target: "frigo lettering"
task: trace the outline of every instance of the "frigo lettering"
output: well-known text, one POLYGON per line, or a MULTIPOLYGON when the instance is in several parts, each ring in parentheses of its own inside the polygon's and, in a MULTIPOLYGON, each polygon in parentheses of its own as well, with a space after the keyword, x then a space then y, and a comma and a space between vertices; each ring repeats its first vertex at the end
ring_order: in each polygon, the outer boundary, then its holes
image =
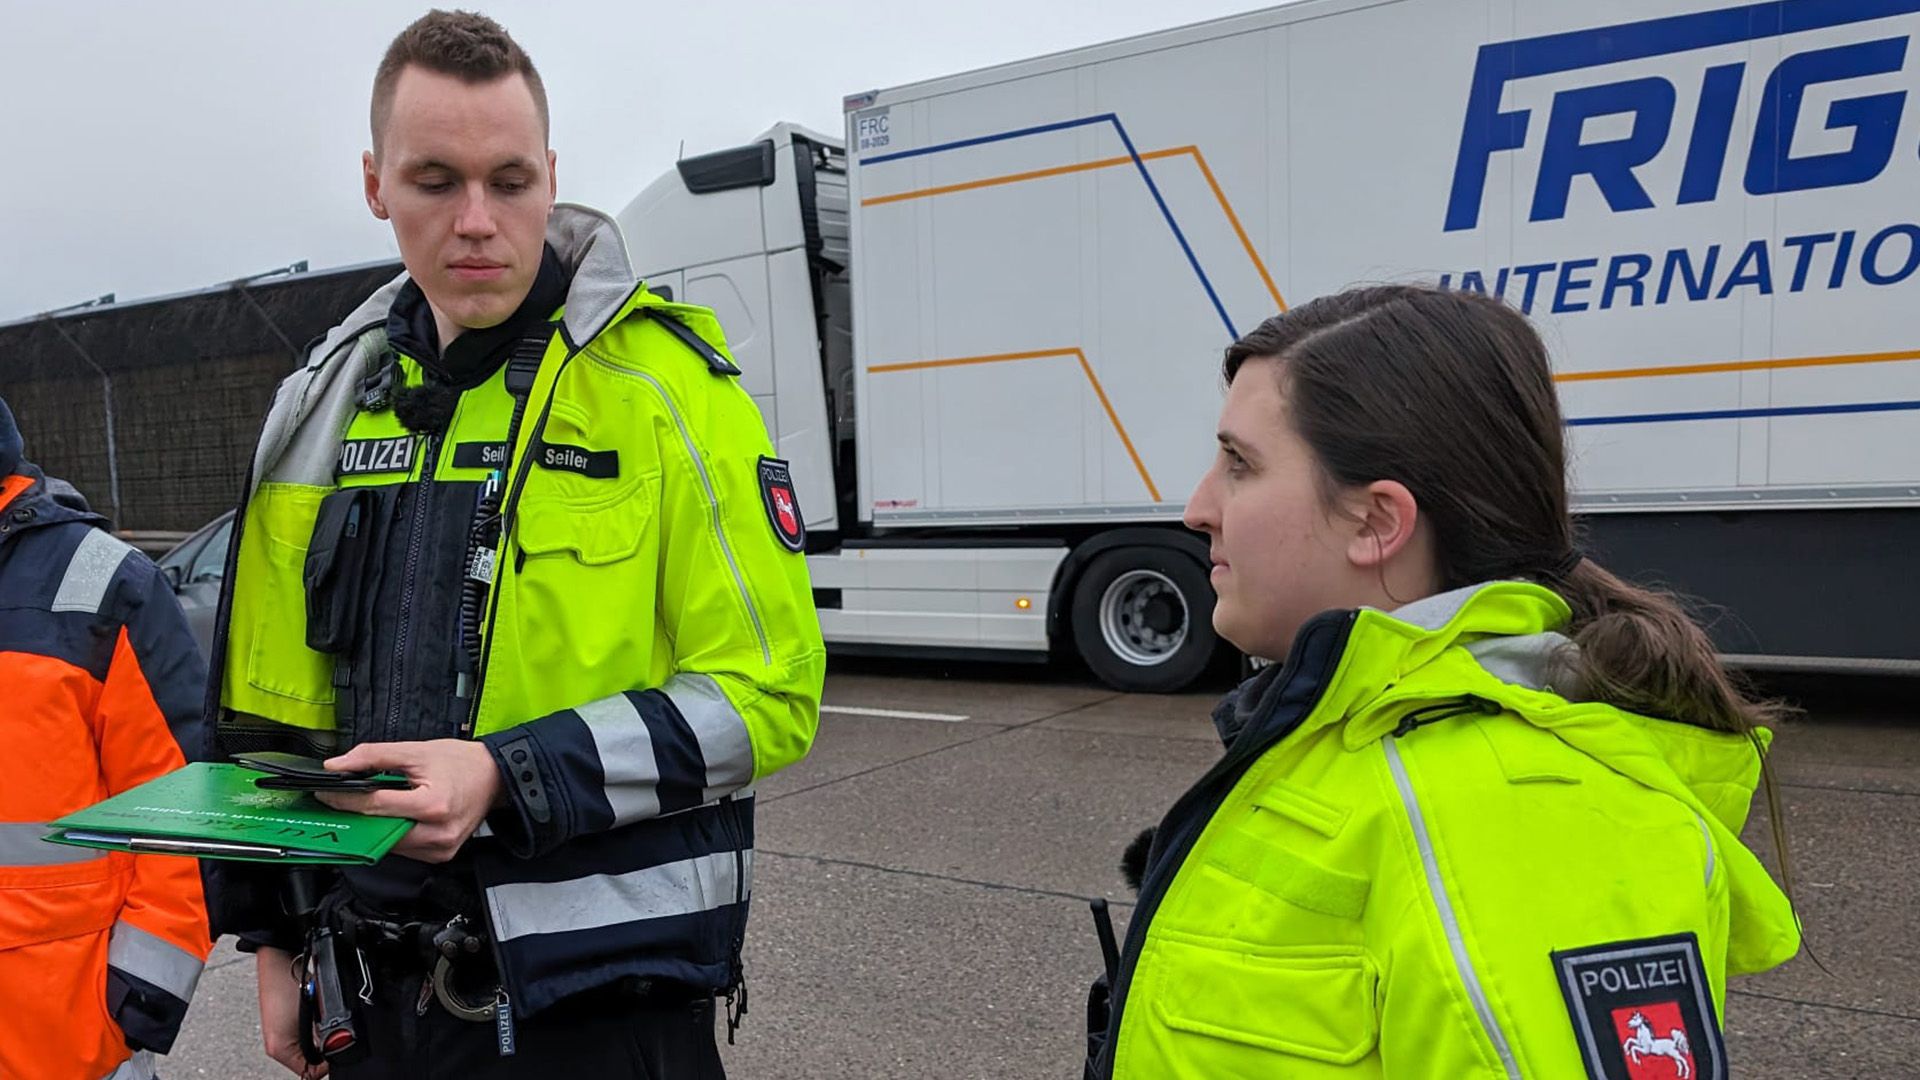
MULTIPOLYGON (((1497 157, 1533 153, 1531 222, 1565 219, 1573 190, 1589 184, 1614 213, 1716 201, 1731 176, 1747 196, 1765 196, 1874 182, 1895 159, 1909 91, 1904 81, 1912 24, 1899 18, 1920 13, 1917 0, 1777 0, 1489 44, 1478 50, 1445 216, 1444 231, 1477 229, 1497 157), (1557 77, 1541 124, 1533 107, 1516 104, 1515 84, 1557 77), (1626 133, 1605 139, 1589 136, 1596 119, 1613 119, 1626 133), (1836 28, 1846 28, 1856 40, 1833 44, 1836 28), (1769 48, 1752 44, 1771 38, 1784 39, 1769 48)), ((1513 184, 1527 180, 1516 164, 1513 184)))

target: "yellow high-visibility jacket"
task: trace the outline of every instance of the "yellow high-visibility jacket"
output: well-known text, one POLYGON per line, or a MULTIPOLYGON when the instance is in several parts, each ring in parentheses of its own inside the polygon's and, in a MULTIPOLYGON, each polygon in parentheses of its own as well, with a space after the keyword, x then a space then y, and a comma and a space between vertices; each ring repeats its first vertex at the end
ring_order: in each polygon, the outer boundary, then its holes
POLYGON ((1235 1077, 1629 1078, 1659 1065, 1701 1080, 1728 1075, 1719 1029, 1727 974, 1765 970, 1793 956, 1800 936, 1787 899, 1739 838, 1761 767, 1755 741, 1579 701, 1563 665, 1565 602, 1532 583, 1496 582, 1427 599, 1389 614, 1370 609, 1323 614, 1304 627, 1285 666, 1264 671, 1225 703, 1215 720, 1231 738, 1225 758, 1177 804, 1159 829, 1123 955, 1104 1047, 1096 1048, 1094 1075, 1144 1080, 1235 1077))
MULTIPOLYGON (((804 534, 785 463, 775 459, 760 410, 739 383, 718 324, 708 309, 666 302, 634 280, 614 223, 594 211, 557 206, 547 240, 570 271, 570 288, 538 367, 499 483, 508 526, 494 550, 470 735, 489 744, 510 798, 470 843, 507 989, 517 1012, 535 1012, 561 997, 627 976, 664 977, 720 991, 736 982, 752 871, 752 785, 806 754, 816 728, 825 657, 802 549, 804 534)), ((277 730, 336 747, 338 657, 309 647, 306 576, 322 499, 352 488, 431 483, 480 485, 496 467, 513 411, 504 366, 483 385, 466 390, 445 434, 416 436, 364 400, 368 376, 389 362, 383 318, 404 278, 378 293, 311 351, 309 363, 281 386, 266 424, 236 537, 228 616, 213 660, 221 730, 253 739, 277 730)), ((215 924, 233 932, 262 928, 272 897, 237 889, 238 903, 214 899, 215 924)), ((406 379, 418 382, 419 366, 401 357, 406 379)))

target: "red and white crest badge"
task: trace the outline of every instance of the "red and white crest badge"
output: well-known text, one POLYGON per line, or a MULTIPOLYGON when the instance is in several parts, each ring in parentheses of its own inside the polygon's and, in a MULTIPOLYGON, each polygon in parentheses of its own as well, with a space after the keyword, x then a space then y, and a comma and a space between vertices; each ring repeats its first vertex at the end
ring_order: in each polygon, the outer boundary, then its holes
POLYGON ((1590 1080, 1725 1080, 1727 1067, 1724 1045, 1693 933, 1668 937, 1617 942, 1551 954, 1590 1080))
POLYGON ((789 465, 786 461, 761 456, 758 463, 759 482, 768 517, 776 536, 787 549, 797 553, 803 550, 805 542, 805 525, 799 509, 789 465))

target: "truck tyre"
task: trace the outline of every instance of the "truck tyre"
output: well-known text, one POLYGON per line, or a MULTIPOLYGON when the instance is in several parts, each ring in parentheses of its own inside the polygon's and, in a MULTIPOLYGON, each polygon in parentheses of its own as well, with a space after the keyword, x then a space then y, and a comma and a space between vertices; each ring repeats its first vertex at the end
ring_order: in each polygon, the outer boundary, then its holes
POLYGON ((1099 680, 1116 689, 1131 692, 1171 693, 1187 687, 1207 669, 1219 643, 1211 622, 1215 598, 1206 575, 1192 558, 1168 547, 1130 546, 1103 552, 1092 560, 1074 588, 1070 620, 1076 649, 1099 680))

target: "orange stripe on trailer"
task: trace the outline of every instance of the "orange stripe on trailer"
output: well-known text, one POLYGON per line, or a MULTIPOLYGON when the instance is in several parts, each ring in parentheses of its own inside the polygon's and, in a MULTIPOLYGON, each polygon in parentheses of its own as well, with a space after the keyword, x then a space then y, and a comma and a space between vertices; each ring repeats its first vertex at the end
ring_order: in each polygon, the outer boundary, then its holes
POLYGON ((1238 218, 1225 194, 1197 146, 1179 148, 1191 154, 1266 287, 1280 312, 1288 310, 1286 303, 1238 218))
POLYGON ((867 368, 869 374, 892 373, 1064 357, 1076 358, 1154 502, 1161 502, 1163 498, 1084 352, 1078 347, 1056 349, 993 354, 978 356, 872 365, 867 368))
MULTIPOLYGON (((866 198, 860 202, 863 207, 908 201, 1083 172, 1129 165, 1134 159, 1121 156, 903 192, 866 198)), ((1158 160, 1186 155, 1192 157, 1279 311, 1287 311, 1287 305, 1217 179, 1197 146, 1189 145, 1146 152, 1140 155, 1141 161, 1158 160)))
POLYGON ((1920 360, 1920 350, 1896 351, 1825 356, 1719 362, 1685 365, 1652 366, 1563 373, 1555 376, 1555 382, 1575 382, 1630 378, 1657 377, 1766 370, 1772 370, 1920 360))
MULTIPOLYGON (((920 189, 894 194, 865 198, 860 202, 863 207, 913 200, 1027 181, 1127 165, 1132 163, 1131 157, 1121 156, 1082 163, 1072 164, 920 189)), ((1153 160, 1175 156, 1190 148, 1179 148, 1142 153, 1142 160, 1153 160)))

